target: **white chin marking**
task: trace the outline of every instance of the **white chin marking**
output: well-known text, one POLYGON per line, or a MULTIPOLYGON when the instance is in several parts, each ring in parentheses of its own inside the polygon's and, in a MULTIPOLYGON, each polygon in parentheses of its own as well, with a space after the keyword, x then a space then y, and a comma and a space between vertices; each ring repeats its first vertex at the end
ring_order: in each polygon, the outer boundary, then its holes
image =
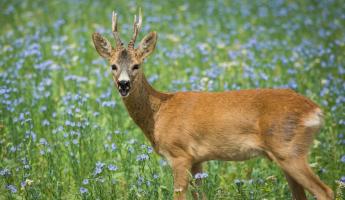
POLYGON ((127 97, 129 95, 129 91, 124 90, 120 89, 119 88, 119 92, 122 98, 123 97, 127 97))
POLYGON ((128 93, 122 94, 121 92, 121 97, 126 97, 130 94, 128 93))
POLYGON ((322 111, 318 108, 316 109, 312 112, 308 114, 306 118, 304 120, 304 125, 308 127, 318 127, 322 125, 323 123, 323 115, 322 111))

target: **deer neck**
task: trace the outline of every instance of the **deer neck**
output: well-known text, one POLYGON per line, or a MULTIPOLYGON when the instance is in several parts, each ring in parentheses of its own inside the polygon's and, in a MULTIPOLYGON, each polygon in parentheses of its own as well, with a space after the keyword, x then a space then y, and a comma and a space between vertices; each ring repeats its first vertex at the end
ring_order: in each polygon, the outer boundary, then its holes
POLYGON ((141 128, 145 135, 150 141, 153 147, 155 143, 153 135, 154 128, 155 122, 155 117, 160 107, 164 102, 164 101, 168 99, 170 95, 156 91, 149 83, 146 78, 144 74, 141 74, 138 78, 136 86, 133 90, 128 97, 122 98, 125 105, 127 109, 129 114, 136 124, 141 128))

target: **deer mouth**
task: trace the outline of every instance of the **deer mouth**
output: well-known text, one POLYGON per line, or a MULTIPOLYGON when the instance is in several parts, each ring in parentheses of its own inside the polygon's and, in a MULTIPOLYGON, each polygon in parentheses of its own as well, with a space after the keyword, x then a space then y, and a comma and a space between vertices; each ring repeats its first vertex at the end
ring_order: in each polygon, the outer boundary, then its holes
POLYGON ((129 88, 123 88, 119 87, 119 92, 122 97, 127 97, 129 93, 129 88))

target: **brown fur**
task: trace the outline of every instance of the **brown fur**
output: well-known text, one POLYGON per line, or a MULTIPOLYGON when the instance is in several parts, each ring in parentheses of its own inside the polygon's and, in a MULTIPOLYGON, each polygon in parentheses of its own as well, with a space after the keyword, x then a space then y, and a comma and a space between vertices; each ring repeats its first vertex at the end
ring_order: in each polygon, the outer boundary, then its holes
MULTIPOLYGON (((145 78, 141 66, 137 71, 130 68, 136 64, 142 65, 143 61, 154 49, 157 38, 156 33, 152 32, 142 40, 137 49, 114 48, 109 49, 108 41, 98 34, 93 35, 95 46, 100 55, 107 58, 111 64, 115 64, 120 68, 112 73, 116 85, 121 70, 126 70, 129 74, 132 87, 130 93, 127 97, 123 97, 123 101, 132 119, 142 130, 156 151, 167 159, 173 170, 175 194, 175 199, 185 199, 186 192, 189 181, 189 171, 194 175, 202 170, 202 162, 210 160, 231 160, 235 161, 246 160, 256 156, 265 155, 275 162, 283 169, 295 199, 306 199, 304 188, 320 199, 333 199, 333 193, 331 189, 320 181, 307 164, 307 154, 315 134, 322 126, 322 118, 320 109, 315 103, 291 90, 287 89, 265 89, 219 92, 191 92, 161 93, 152 88, 145 78)), ((192 195, 197 198, 197 193, 192 195)))

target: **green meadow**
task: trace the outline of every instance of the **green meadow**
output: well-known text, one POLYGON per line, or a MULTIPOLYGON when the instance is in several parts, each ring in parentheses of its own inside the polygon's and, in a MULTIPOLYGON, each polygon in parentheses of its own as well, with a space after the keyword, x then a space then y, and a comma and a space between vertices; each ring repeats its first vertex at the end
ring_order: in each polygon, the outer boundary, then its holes
MULTIPOLYGON (((309 163, 315 173, 334 190, 337 199, 345 199, 345 3, 340 0, 318 1, 265 0, 163 1, 138 1, 118 0, 114 1, 40 0, 1 0, 0 7, 0 199, 160 199, 173 199, 173 177, 167 161, 156 154, 141 131, 130 118, 112 81, 111 68, 96 52, 91 37, 93 32, 100 32, 115 45, 111 32, 111 13, 114 9, 119 15, 118 22, 122 40, 128 42, 132 34, 134 14, 141 8, 143 13, 143 26, 137 42, 150 31, 158 31, 158 42, 155 51, 145 62, 144 71, 150 83, 159 91, 221 91, 254 88, 290 88, 318 103, 325 113, 325 126, 316 137, 310 150, 309 163)), ((188 189, 206 193, 207 199, 291 199, 291 194, 283 173, 274 163, 265 158, 257 158, 243 162, 231 162, 211 161, 204 164, 205 173, 202 177, 203 187, 188 189)), ((308 199, 314 199, 309 193, 308 199)))

